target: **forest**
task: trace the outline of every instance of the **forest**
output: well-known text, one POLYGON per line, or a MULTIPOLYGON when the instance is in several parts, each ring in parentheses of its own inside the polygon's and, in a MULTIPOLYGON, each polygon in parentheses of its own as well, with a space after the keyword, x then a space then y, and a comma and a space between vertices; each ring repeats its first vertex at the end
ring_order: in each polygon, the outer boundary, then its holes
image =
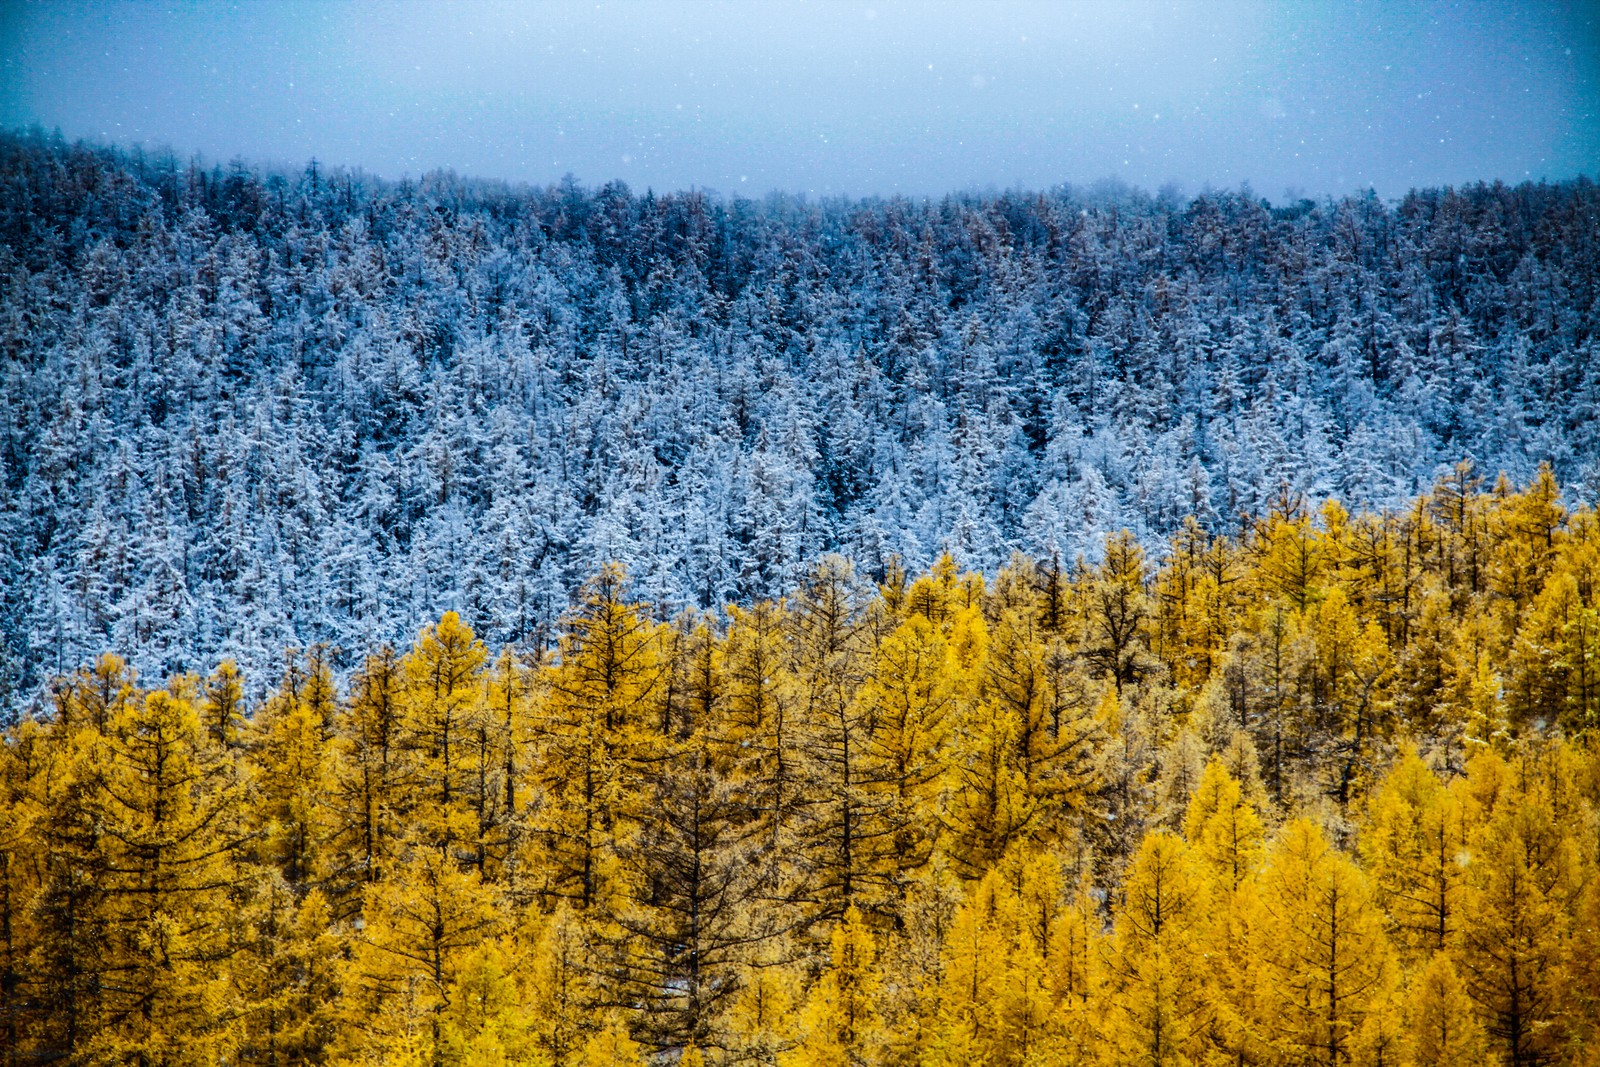
POLYGON ((1404 508, 1463 459, 1527 485, 1544 462, 1574 501, 1600 497, 1599 192, 1590 180, 1419 190, 1390 203, 1369 194, 1272 205, 1245 189, 1152 195, 1119 185, 955 194, 938 200, 749 198, 583 185, 516 186, 441 173, 395 182, 315 164, 295 172, 75 143, 39 131, 0 133, 0 722, 47 706, 50 681, 112 649, 154 682, 236 661, 253 706, 277 683, 282 649, 319 647, 342 684, 376 646, 408 646, 423 622, 452 611, 490 646, 532 655, 553 648, 585 582, 611 562, 626 566, 633 597, 655 618, 785 597, 831 552, 879 583, 895 565, 920 575, 944 557, 993 580, 1015 551, 1061 571, 1099 563, 1107 537, 1128 529, 1154 561, 1190 516, 1209 534, 1238 536, 1281 498, 1338 499, 1352 510, 1404 508))
POLYGON ((822 556, 777 598, 659 617, 620 564, 596 570, 544 650, 486 642, 454 611, 420 628, 404 646, 372 645, 343 682, 320 644, 282 655, 259 703, 235 662, 147 681, 109 652, 56 680, 48 709, 8 727, 0 756, 0 1060, 18 1064, 912 1064, 1593 1065, 1600 1054, 1600 516, 1565 502, 1552 469, 1491 484, 1464 462, 1404 506, 1372 511, 1285 495, 1235 533, 1211 533, 1191 515, 1155 560, 1128 532, 1109 536, 1094 561, 1062 566, 1017 554, 989 576, 943 557, 915 574, 891 564, 876 581, 840 555, 822 556))
POLYGON ((1117 184, 863 200, 509 184, 439 172, 395 182, 311 162, 299 172, 77 143, 37 131, 0 133, 0 1065, 950 1066, 1600 1067, 1600 190, 1588 179, 1270 203, 1247 189, 1149 193, 1117 184))

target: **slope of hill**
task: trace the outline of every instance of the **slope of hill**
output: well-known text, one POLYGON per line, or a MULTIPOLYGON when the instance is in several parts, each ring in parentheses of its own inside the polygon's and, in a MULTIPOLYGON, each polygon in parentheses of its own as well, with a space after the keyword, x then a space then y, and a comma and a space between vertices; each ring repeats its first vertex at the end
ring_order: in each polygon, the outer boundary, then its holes
POLYGON ((1188 523, 1159 568, 1124 534, 1109 540, 1102 564, 1067 574, 1018 559, 989 579, 942 560, 928 573, 869 583, 840 557, 825 558, 779 601, 654 621, 613 565, 587 583, 554 656, 487 648, 454 612, 420 628, 405 650, 376 649, 341 687, 320 648, 290 659, 266 701, 247 704, 234 666, 144 686, 111 654, 61 680, 48 716, 0 732, 0 1059, 7 1063, 567 1065, 1043 1065, 1214 1064, 1451 1067, 1593 1064, 1600 1015, 1600 525, 1593 510, 1561 507, 1551 475, 1484 493, 1464 468, 1401 511, 1352 517, 1339 507, 1262 516, 1242 538, 1212 537, 1188 523))
POLYGON ((394 184, 310 168, 298 176, 199 166, 15 134, 0 141, 0 633, 0 669, 13 706, 48 676, 115 647, 154 677, 232 656, 261 680, 283 647, 328 643, 337 662, 453 608, 490 642, 543 647, 582 579, 612 559, 627 564, 639 596, 663 613, 769 596, 793 584, 820 552, 839 549, 877 573, 895 556, 916 571, 944 552, 990 573, 1016 549, 1040 559, 1096 558, 1105 532, 1126 528, 1155 548, 1186 514, 1218 530, 1284 496, 1340 494, 1354 506, 1400 503, 1465 455, 1523 481, 1542 460, 1588 497, 1597 481, 1599 194, 1592 183, 1419 191, 1390 206, 1367 195, 1276 210, 1242 192, 1178 201, 1115 188, 951 197, 939 202, 730 200, 577 187, 515 188, 440 175, 394 184))

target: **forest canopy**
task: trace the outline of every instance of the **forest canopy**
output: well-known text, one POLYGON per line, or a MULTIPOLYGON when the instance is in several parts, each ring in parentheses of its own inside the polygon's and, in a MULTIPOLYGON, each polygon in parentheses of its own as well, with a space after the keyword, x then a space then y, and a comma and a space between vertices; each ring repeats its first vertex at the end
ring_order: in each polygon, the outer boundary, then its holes
POLYGON ((1245 189, 1179 197, 1111 185, 911 199, 747 199, 577 184, 516 187, 441 173, 394 183, 312 165, 293 173, 76 144, 38 133, 0 135, 0 1064, 28 1064, 777 1065, 1595 1065, 1600 1026, 1600 359, 1600 193, 1589 179, 1271 204, 1245 189))
POLYGON ((50 711, 9 728, 0 747, 0 1050, 5 1062, 347 1064, 1155 1064, 1366 1065, 1589 1064, 1600 1039, 1600 746, 1600 525, 1593 510, 1563 506, 1552 472, 1489 488, 1464 464, 1404 508, 1378 513, 1284 505, 1226 537, 1187 520, 1156 565, 1127 533, 1110 537, 1093 565, 1044 568, 1019 554, 990 578, 942 558, 918 575, 891 566, 877 583, 841 556, 824 557, 777 600, 657 618, 617 564, 595 573, 544 653, 488 646, 454 611, 423 627, 405 649, 375 646, 341 687, 321 645, 288 654, 259 705, 233 662, 149 686, 110 653, 57 681, 50 711))
POLYGON ((1235 532, 1282 497, 1400 508, 1464 457, 1524 484, 1547 461, 1562 487, 1589 501, 1600 487, 1597 190, 1591 181, 1420 190, 1389 204, 1370 194, 1274 207, 1243 189, 1182 198, 1111 186, 948 196, 941 200, 743 199, 577 185, 516 187, 441 173, 394 183, 311 164, 295 174, 108 149, 35 133, 0 136, 0 702, 13 717, 54 677, 113 648, 155 680, 234 659, 261 698, 282 648, 321 646, 341 679, 375 645, 407 642, 421 621, 452 611, 493 647, 549 648, 582 583, 610 561, 626 565, 635 596, 660 616, 782 596, 831 550, 880 579, 894 562, 917 574, 945 555, 992 578, 1015 550, 1068 571, 1124 528, 1154 555, 1189 516, 1211 533, 1235 532))

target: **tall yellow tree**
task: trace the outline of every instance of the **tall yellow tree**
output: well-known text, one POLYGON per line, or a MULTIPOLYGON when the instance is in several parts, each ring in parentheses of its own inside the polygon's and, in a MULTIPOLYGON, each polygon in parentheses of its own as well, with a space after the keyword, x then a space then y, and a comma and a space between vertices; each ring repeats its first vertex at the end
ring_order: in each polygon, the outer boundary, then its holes
POLYGON ((1463 920, 1461 908, 1467 861, 1467 827, 1459 796, 1440 782, 1413 748, 1408 746, 1368 803, 1368 814, 1360 836, 1360 849, 1375 888, 1384 902, 1398 944, 1412 959, 1428 957, 1449 945, 1463 920))
POLYGON ((521 967, 524 975, 524 1008, 532 1022, 534 1047, 553 1067, 565 1067, 578 1062, 588 1041, 604 1027, 604 1013, 600 1010, 601 992, 597 987, 603 976, 591 927, 571 905, 563 899, 549 915, 533 917, 526 925, 529 947, 521 967))
POLYGON ((1176 834, 1160 829, 1145 834, 1124 882, 1122 906, 1117 910, 1109 970, 1111 1009, 1106 1018, 1105 1038, 1116 1062, 1130 1064, 1175 1065, 1194 1063, 1202 1053, 1210 1022, 1205 985, 1207 976, 1200 952, 1207 904, 1204 881, 1189 846, 1176 834))
POLYGON ((1119 691, 1144 675, 1154 663, 1150 654, 1152 609, 1146 586, 1149 576, 1142 549, 1127 530, 1107 538, 1102 564, 1080 584, 1079 596, 1084 606, 1082 653, 1095 675, 1111 677, 1119 691))
POLYGON ((794 680, 789 672, 783 607, 768 600, 746 609, 730 605, 727 632, 716 651, 716 668, 723 679, 711 737, 725 752, 718 757, 728 766, 729 777, 739 783, 755 808, 760 832, 773 858, 787 851, 801 790, 801 760, 794 680))
POLYGON ((860 912, 851 907, 834 929, 831 938, 830 963, 809 993, 799 1024, 799 1045, 779 1060, 783 1067, 855 1067, 876 1062, 876 1052, 883 1039, 883 1025, 874 1003, 882 980, 876 970, 877 945, 860 912))
POLYGON ((1059 1051, 1058 1059, 1068 1063, 1089 1062, 1090 1050, 1094 1047, 1101 1013, 1106 1003, 1105 996, 1107 949, 1104 920, 1089 872, 1084 870, 1051 932, 1046 962, 1049 969, 1051 989, 1058 1013, 1056 1024, 1046 1039, 1059 1051))
POLYGON ((1097 783, 1096 757, 1103 727, 1083 704, 1070 702, 1054 688, 1048 654, 1037 626, 1028 618, 1009 611, 997 623, 981 664, 979 689, 959 721, 951 747, 952 798, 944 817, 951 830, 950 853, 966 874, 977 877, 1026 834, 1055 832, 1055 820, 1087 803, 1097 783))
POLYGON ((137 698, 136 675, 122 658, 113 653, 107 652, 98 657, 93 665, 79 670, 56 685, 54 695, 55 721, 66 733, 87 728, 99 733, 105 733, 115 719, 137 698))
POLYGON ((441 1020, 440 1037, 442 1062, 463 1067, 542 1067, 549 1063, 534 1037, 536 1024, 528 1008, 528 992, 521 974, 521 946, 512 938, 485 939, 462 956, 447 998, 448 1005, 441 1020))
POLYGON ((1261 857, 1264 835, 1261 819, 1251 804, 1244 799, 1242 786, 1227 770, 1221 758, 1213 757, 1207 764, 1185 814, 1184 833, 1195 853, 1207 880, 1216 890, 1213 896, 1219 906, 1225 906, 1228 898, 1253 872, 1261 857))
MULTIPOLYGON (((8 905, 19 924, 10 929, 18 941, 13 969, 17 981, 9 990, 18 1027, 25 1033, 16 1050, 42 1060, 82 1060, 104 1024, 104 995, 110 972, 116 965, 109 910, 111 845, 101 813, 103 780, 110 771, 109 749, 92 715, 75 720, 79 725, 58 719, 54 724, 22 724, 5 745, 9 789, 18 790, 9 815, 13 835, 6 850, 8 905)), ((120 721, 128 703, 138 698, 130 692, 118 697, 123 707, 112 714, 120 721)))
POLYGON ((557 663, 549 670, 542 707, 535 708, 529 725, 537 760, 535 776, 544 796, 542 806, 529 824, 547 893, 571 899, 587 907, 614 890, 617 839, 630 833, 640 816, 638 771, 659 749, 660 704, 667 672, 660 627, 644 617, 639 606, 625 601, 625 575, 619 567, 609 566, 585 586, 579 608, 570 620, 557 663))
POLYGON ((931 860, 939 824, 927 816, 935 805, 954 714, 955 664, 947 644, 928 621, 918 613, 900 624, 875 650, 865 681, 855 695, 855 705, 873 728, 864 732, 858 778, 862 799, 858 837, 863 858, 861 903, 878 911, 895 912, 912 876, 931 860))
POLYGON ((338 1029, 339 964, 346 948, 347 928, 336 922, 328 899, 320 889, 312 889, 299 897, 275 870, 258 876, 256 892, 241 908, 245 935, 229 966, 232 988, 244 1001, 239 1054, 243 1062, 290 1065, 322 1063, 338 1029))
POLYGON ((504 922, 502 903, 492 886, 485 885, 478 870, 463 871, 455 859, 421 843, 389 879, 365 886, 362 919, 342 975, 340 1054, 353 1063, 387 1063, 405 1057, 416 1063, 439 1067, 447 1060, 446 1021, 465 961, 475 949, 498 934, 504 922))
POLYGON ((1408 1005, 1410 1024, 1407 1052, 1410 1062, 1418 1067, 1470 1067, 1486 1062, 1488 1052, 1486 1035, 1448 953, 1436 953, 1415 978, 1408 1005))
POLYGON ((209 1064, 230 1055, 231 1022, 244 1008, 228 998, 225 973, 218 964, 232 949, 228 916, 232 883, 229 853, 238 843, 241 794, 232 762, 205 742, 196 708, 187 701, 160 689, 128 704, 111 722, 96 757, 104 769, 93 805, 105 836, 106 863, 103 870, 109 961, 103 980, 104 1026, 94 1041, 98 1056, 145 1065, 209 1064))
POLYGON ((409 828, 411 808, 419 801, 412 786, 414 758, 402 741, 403 682, 399 658, 387 645, 371 655, 354 674, 332 746, 334 750, 334 779, 330 786, 330 805, 334 822, 330 852, 341 885, 355 887, 382 879, 396 864, 409 828))
POLYGON ((604 942, 606 984, 618 1003, 630 1006, 633 1037, 656 1051, 718 1048, 745 962, 764 940, 775 935, 780 922, 770 903, 773 889, 762 881, 765 871, 757 861, 762 846, 748 804, 733 784, 718 775, 706 739, 698 734, 678 744, 643 775, 649 817, 619 849, 619 892, 608 910, 604 942))
POLYGON ((204 728, 212 743, 224 747, 237 746, 245 721, 245 703, 242 677, 233 659, 224 659, 206 680, 202 690, 203 700, 200 710, 204 728))
POLYGON ((799 830, 799 844, 805 871, 802 899, 810 919, 835 921, 855 904, 872 909, 874 892, 869 829, 865 825, 870 804, 864 767, 877 723, 869 710, 854 699, 868 667, 872 636, 865 607, 864 588, 847 561, 829 557, 811 571, 789 605, 789 648, 797 696, 797 713, 804 764, 806 803, 799 830))
POLYGON ((1064 1047, 1061 1013, 1075 1014, 1088 990, 1088 930, 1072 924, 1065 906, 1060 865, 1045 849, 1024 846, 1015 849, 972 888, 969 898, 953 917, 946 938, 937 997, 937 1015, 923 1061, 942 1064, 1021 1064, 1064 1047), (1065 955, 1058 966, 1052 966, 1051 953, 1060 949, 1065 955))
POLYGON ((29 997, 26 955, 35 935, 26 915, 36 890, 34 850, 39 846, 33 834, 33 807, 29 800, 32 757, 40 745, 43 732, 36 722, 14 733, 7 744, 0 744, 0 1047, 6 1048, 4 1067, 14 1067, 24 1054, 24 1033, 29 997))
POLYGON ((1259 925, 1256 951, 1262 964, 1258 979, 1267 985, 1258 1027, 1282 1062, 1338 1066, 1351 1060, 1356 1034, 1379 995, 1384 992, 1392 961, 1381 914, 1365 876, 1353 862, 1335 850, 1315 823, 1297 818, 1284 825, 1268 854, 1260 882, 1264 921, 1259 925))
POLYGON ((1459 928, 1460 973, 1484 1020, 1493 1048, 1513 1067, 1528 1067, 1549 1061, 1561 1044, 1564 960, 1571 909, 1580 886, 1572 841, 1553 818, 1548 802, 1535 791, 1530 795, 1519 790, 1503 798, 1493 815, 1472 836, 1462 913, 1472 917, 1459 928))
POLYGON ((331 692, 331 674, 321 658, 292 662, 279 689, 258 709, 245 732, 248 754, 246 765, 250 792, 257 802, 250 809, 260 828, 259 856, 278 870, 288 885, 299 895, 329 875, 328 842, 334 831, 328 794, 334 773, 325 703, 331 692))
POLYGON ((455 612, 446 612, 438 623, 424 628, 401 664, 402 694, 401 739, 413 759, 414 791, 420 802, 413 813, 418 834, 434 847, 478 855, 478 828, 472 805, 485 801, 479 792, 478 764, 485 756, 481 746, 474 746, 482 708, 482 669, 487 657, 486 650, 455 612))

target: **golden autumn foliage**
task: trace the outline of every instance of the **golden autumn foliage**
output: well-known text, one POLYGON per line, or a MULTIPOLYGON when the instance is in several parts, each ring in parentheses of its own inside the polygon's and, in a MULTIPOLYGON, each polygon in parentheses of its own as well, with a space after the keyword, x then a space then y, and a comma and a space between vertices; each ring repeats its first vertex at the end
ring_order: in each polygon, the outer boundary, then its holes
POLYGON ((1362 1065, 1595 1064, 1600 1031, 1600 659, 1600 526, 1591 510, 1564 506, 1551 478, 1485 492, 1463 467, 1406 510, 1379 516, 1285 502, 1229 538, 1187 523, 1163 555, 1114 537, 1099 563, 1013 562, 993 578, 964 573, 947 557, 924 575, 861 576, 845 559, 824 559, 786 600, 660 620, 630 598, 623 570, 609 566, 586 585, 554 651, 488 650, 455 612, 422 628, 409 649, 374 649, 349 678, 336 678, 324 649, 295 652, 262 700, 233 666, 146 686, 113 654, 57 682, 51 703, 7 730, 0 748, 0 1064, 651 1064, 1362 1065))

